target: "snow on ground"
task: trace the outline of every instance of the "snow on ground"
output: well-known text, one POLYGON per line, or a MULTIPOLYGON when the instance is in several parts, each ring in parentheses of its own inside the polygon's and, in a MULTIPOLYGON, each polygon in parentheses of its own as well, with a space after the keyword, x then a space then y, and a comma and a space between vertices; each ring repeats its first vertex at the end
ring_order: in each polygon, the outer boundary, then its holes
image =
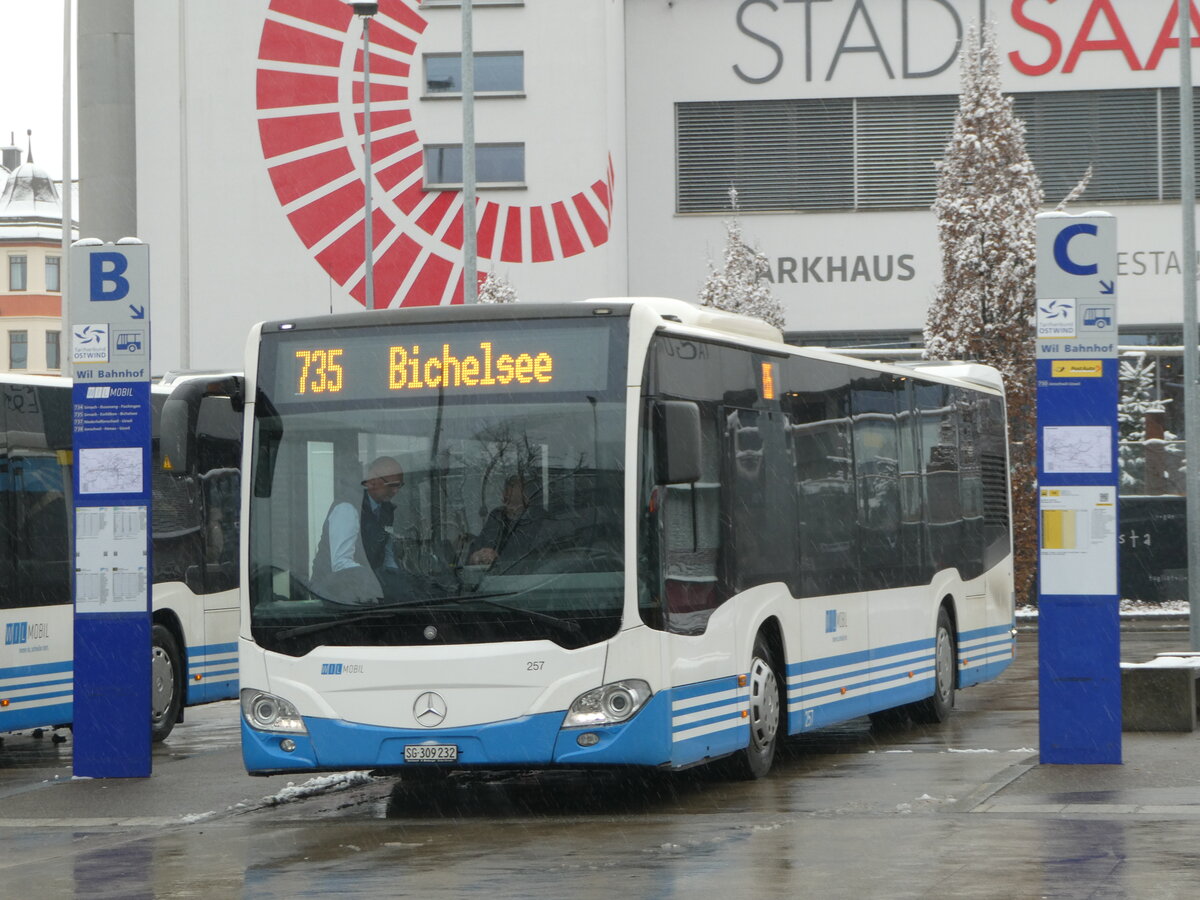
MULTIPOLYGON (((1189 602, 1182 600, 1156 602, 1122 599, 1119 605, 1120 616, 1155 616, 1176 617, 1189 615, 1189 602)), ((1018 619, 1025 618, 1036 618, 1038 614, 1037 607, 1025 605, 1017 607, 1016 612, 1018 619)))
MULTIPOLYGON (((349 789, 372 781, 373 777, 366 771, 352 771, 348 772, 314 777, 298 785, 292 782, 275 794, 264 796, 256 802, 244 801, 226 809, 226 812, 239 812, 282 805, 315 796, 349 789)), ((208 820, 218 815, 218 811, 209 811, 203 813, 189 814, 182 817, 181 821, 186 824, 194 824, 208 820)))

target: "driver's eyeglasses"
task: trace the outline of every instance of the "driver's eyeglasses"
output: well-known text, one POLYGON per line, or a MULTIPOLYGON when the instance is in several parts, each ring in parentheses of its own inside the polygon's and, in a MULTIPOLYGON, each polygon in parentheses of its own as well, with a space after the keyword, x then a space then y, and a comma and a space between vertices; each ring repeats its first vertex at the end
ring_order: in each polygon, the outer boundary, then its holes
POLYGON ((398 476, 394 477, 386 478, 379 477, 365 480, 360 483, 365 487, 372 482, 379 482, 385 487, 398 489, 404 485, 404 480, 403 476, 398 476))

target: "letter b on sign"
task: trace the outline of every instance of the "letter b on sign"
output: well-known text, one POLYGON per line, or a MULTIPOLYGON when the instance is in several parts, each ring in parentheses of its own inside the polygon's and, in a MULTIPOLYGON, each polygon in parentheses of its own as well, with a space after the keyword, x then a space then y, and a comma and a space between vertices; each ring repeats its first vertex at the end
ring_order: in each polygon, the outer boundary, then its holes
POLYGON ((125 254, 114 252, 93 252, 90 256, 90 296, 92 301, 115 301, 123 299, 128 295, 130 287, 128 279, 124 275, 129 265, 125 254))

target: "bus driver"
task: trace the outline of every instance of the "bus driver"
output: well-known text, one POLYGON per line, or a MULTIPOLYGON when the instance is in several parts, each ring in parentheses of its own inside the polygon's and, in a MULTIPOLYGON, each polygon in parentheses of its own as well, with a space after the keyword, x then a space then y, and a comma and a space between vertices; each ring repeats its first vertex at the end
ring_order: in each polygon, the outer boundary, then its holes
POLYGON ((392 537, 395 508, 393 500, 404 483, 404 472, 398 461, 383 455, 371 462, 361 483, 364 489, 359 509, 346 500, 335 502, 327 515, 312 567, 312 583, 314 590, 324 598, 337 602, 361 603, 376 600, 381 596, 389 600, 403 599, 413 595, 419 584, 397 561, 392 537))

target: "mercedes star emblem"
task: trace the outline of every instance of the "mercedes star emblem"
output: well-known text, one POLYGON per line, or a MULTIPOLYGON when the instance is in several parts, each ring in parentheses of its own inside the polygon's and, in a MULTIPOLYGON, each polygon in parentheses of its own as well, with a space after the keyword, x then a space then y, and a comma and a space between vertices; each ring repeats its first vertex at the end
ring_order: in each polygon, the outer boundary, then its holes
POLYGON ((443 698, 436 692, 429 691, 421 694, 417 699, 413 706, 414 715, 418 723, 426 727, 434 727, 441 724, 446 717, 447 707, 443 698))

